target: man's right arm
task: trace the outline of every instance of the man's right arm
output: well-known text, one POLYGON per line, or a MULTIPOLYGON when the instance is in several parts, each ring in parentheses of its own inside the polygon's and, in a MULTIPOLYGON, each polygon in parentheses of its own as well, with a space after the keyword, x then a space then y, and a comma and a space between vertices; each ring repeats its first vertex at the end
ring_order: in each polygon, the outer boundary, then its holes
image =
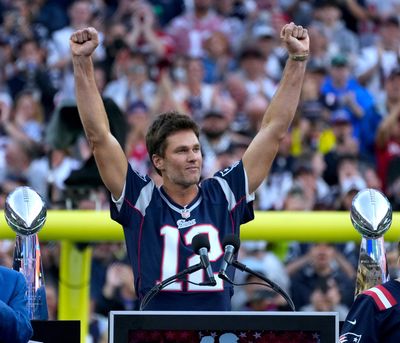
POLYGON ((127 170, 128 163, 126 157, 122 148, 114 136, 110 132, 109 124, 103 102, 96 85, 95 81, 93 64, 91 56, 98 44, 98 36, 97 31, 93 28, 88 28, 76 31, 71 37, 70 42, 74 72, 77 104, 80 117, 89 143, 95 158, 102 180, 116 200, 120 197, 124 186, 127 170))

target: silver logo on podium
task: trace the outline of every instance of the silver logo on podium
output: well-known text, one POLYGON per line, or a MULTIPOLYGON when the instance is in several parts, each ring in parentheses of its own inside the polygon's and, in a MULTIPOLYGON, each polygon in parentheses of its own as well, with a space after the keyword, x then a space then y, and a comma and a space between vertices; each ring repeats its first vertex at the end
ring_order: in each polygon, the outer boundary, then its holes
POLYGON ((389 280, 385 249, 383 236, 391 226, 392 220, 392 209, 389 201, 381 192, 374 189, 366 189, 361 191, 354 197, 350 213, 352 223, 354 227, 362 236, 357 274, 356 287, 355 295, 356 296, 365 290, 389 280))
POLYGON ((31 319, 42 320, 48 320, 48 315, 43 270, 41 260, 39 240, 37 234, 43 226, 46 220, 47 210, 44 202, 40 196, 33 189, 24 186, 17 188, 7 196, 5 204, 5 218, 7 223, 16 234, 16 239, 13 268, 25 275, 27 283, 28 312, 31 319))

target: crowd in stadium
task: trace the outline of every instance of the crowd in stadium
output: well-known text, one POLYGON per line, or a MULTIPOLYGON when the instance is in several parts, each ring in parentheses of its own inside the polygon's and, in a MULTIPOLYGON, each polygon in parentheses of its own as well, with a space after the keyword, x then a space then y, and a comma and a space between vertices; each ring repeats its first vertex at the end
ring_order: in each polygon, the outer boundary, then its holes
MULTIPOLYGON (((49 209, 109 209, 109 197, 99 178, 90 149, 81 128, 76 107, 69 39, 74 30, 92 26, 100 33, 100 44, 94 57, 96 81, 108 113, 112 131, 122 145, 131 166, 141 174, 151 174, 155 180, 160 180, 153 170, 146 151, 145 136, 148 126, 158 113, 174 109, 192 116, 201 127, 200 141, 204 158, 203 177, 208 177, 239 159, 257 130, 265 110, 274 94, 287 57, 280 44, 279 35, 282 26, 291 21, 308 29, 311 44, 306 74, 296 118, 281 145, 269 177, 256 192, 255 210, 313 211, 322 210, 349 211, 353 195, 367 187, 381 190, 390 200, 394 210, 400 209, 400 0, 119 0, 0 0, 0 206, 4 206, 5 197, 19 185, 29 185, 47 201, 49 209)), ((303 310, 338 311, 343 321, 353 300, 359 247, 352 242, 344 244, 301 244, 294 242, 278 244, 257 241, 243 243, 239 257, 255 270, 263 273, 289 292, 297 308, 303 310)), ((121 243, 98 243, 93 246, 91 289, 92 308, 91 333, 93 342, 99 342, 106 329, 108 310, 137 309, 132 272, 126 261, 125 246, 121 243)), ((233 308, 239 310, 271 310, 288 309, 283 298, 262 288, 251 286, 238 289, 233 299, 233 308)), ((50 317, 57 318, 57 297, 59 246, 56 241, 41 244, 50 317)), ((11 266, 13 242, 0 241, 0 265, 11 266)), ((388 259, 392 274, 397 275, 395 249, 388 245, 388 259)), ((250 277, 238 273, 238 281, 249 281, 250 277)))

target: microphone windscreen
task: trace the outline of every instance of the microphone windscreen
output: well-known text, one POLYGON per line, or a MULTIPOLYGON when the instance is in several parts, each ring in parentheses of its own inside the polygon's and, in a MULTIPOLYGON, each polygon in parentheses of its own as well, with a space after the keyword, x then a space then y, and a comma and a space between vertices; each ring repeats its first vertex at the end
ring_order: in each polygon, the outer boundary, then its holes
POLYGON ((240 240, 238 236, 238 235, 233 234, 229 234, 224 237, 224 238, 222 243, 224 250, 227 245, 232 245, 234 248, 236 253, 239 250, 240 246, 240 240))
POLYGON ((210 249, 210 243, 207 234, 198 234, 192 238, 192 245, 193 251, 197 254, 199 254, 199 250, 202 248, 206 248, 208 252, 210 249))

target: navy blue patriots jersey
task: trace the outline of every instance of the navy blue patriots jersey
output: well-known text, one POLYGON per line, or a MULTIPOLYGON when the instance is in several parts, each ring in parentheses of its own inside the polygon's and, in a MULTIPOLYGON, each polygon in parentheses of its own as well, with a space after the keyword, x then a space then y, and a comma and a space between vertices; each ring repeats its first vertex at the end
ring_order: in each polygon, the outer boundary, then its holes
POLYGON ((391 343, 400 342, 400 282, 395 280, 391 280, 383 284, 374 287, 361 293, 355 300, 351 308, 343 325, 339 342, 342 343, 391 343))
MULTIPOLYGON (((187 206, 183 207, 174 202, 161 187, 157 188, 149 177, 140 175, 129 166, 126 180, 124 200, 119 212, 114 202, 111 206, 111 217, 123 226, 128 253, 135 279, 135 288, 140 300, 157 283, 191 266, 200 262, 199 256, 194 253, 191 246, 192 238, 198 234, 207 234, 210 242, 209 258, 214 272, 217 277, 224 254, 221 242, 227 234, 239 234, 240 225, 254 218, 252 203, 254 196, 248 194, 247 180, 242 162, 240 161, 230 167, 218 172, 213 177, 200 182, 198 196, 187 206)), ((209 281, 203 269, 187 276, 185 281, 177 281, 163 289, 147 306, 145 310, 230 310, 230 299, 234 290, 231 285, 216 277, 217 286, 201 286, 194 284, 209 281)), ((228 276, 233 277, 233 268, 228 268, 228 276)))

